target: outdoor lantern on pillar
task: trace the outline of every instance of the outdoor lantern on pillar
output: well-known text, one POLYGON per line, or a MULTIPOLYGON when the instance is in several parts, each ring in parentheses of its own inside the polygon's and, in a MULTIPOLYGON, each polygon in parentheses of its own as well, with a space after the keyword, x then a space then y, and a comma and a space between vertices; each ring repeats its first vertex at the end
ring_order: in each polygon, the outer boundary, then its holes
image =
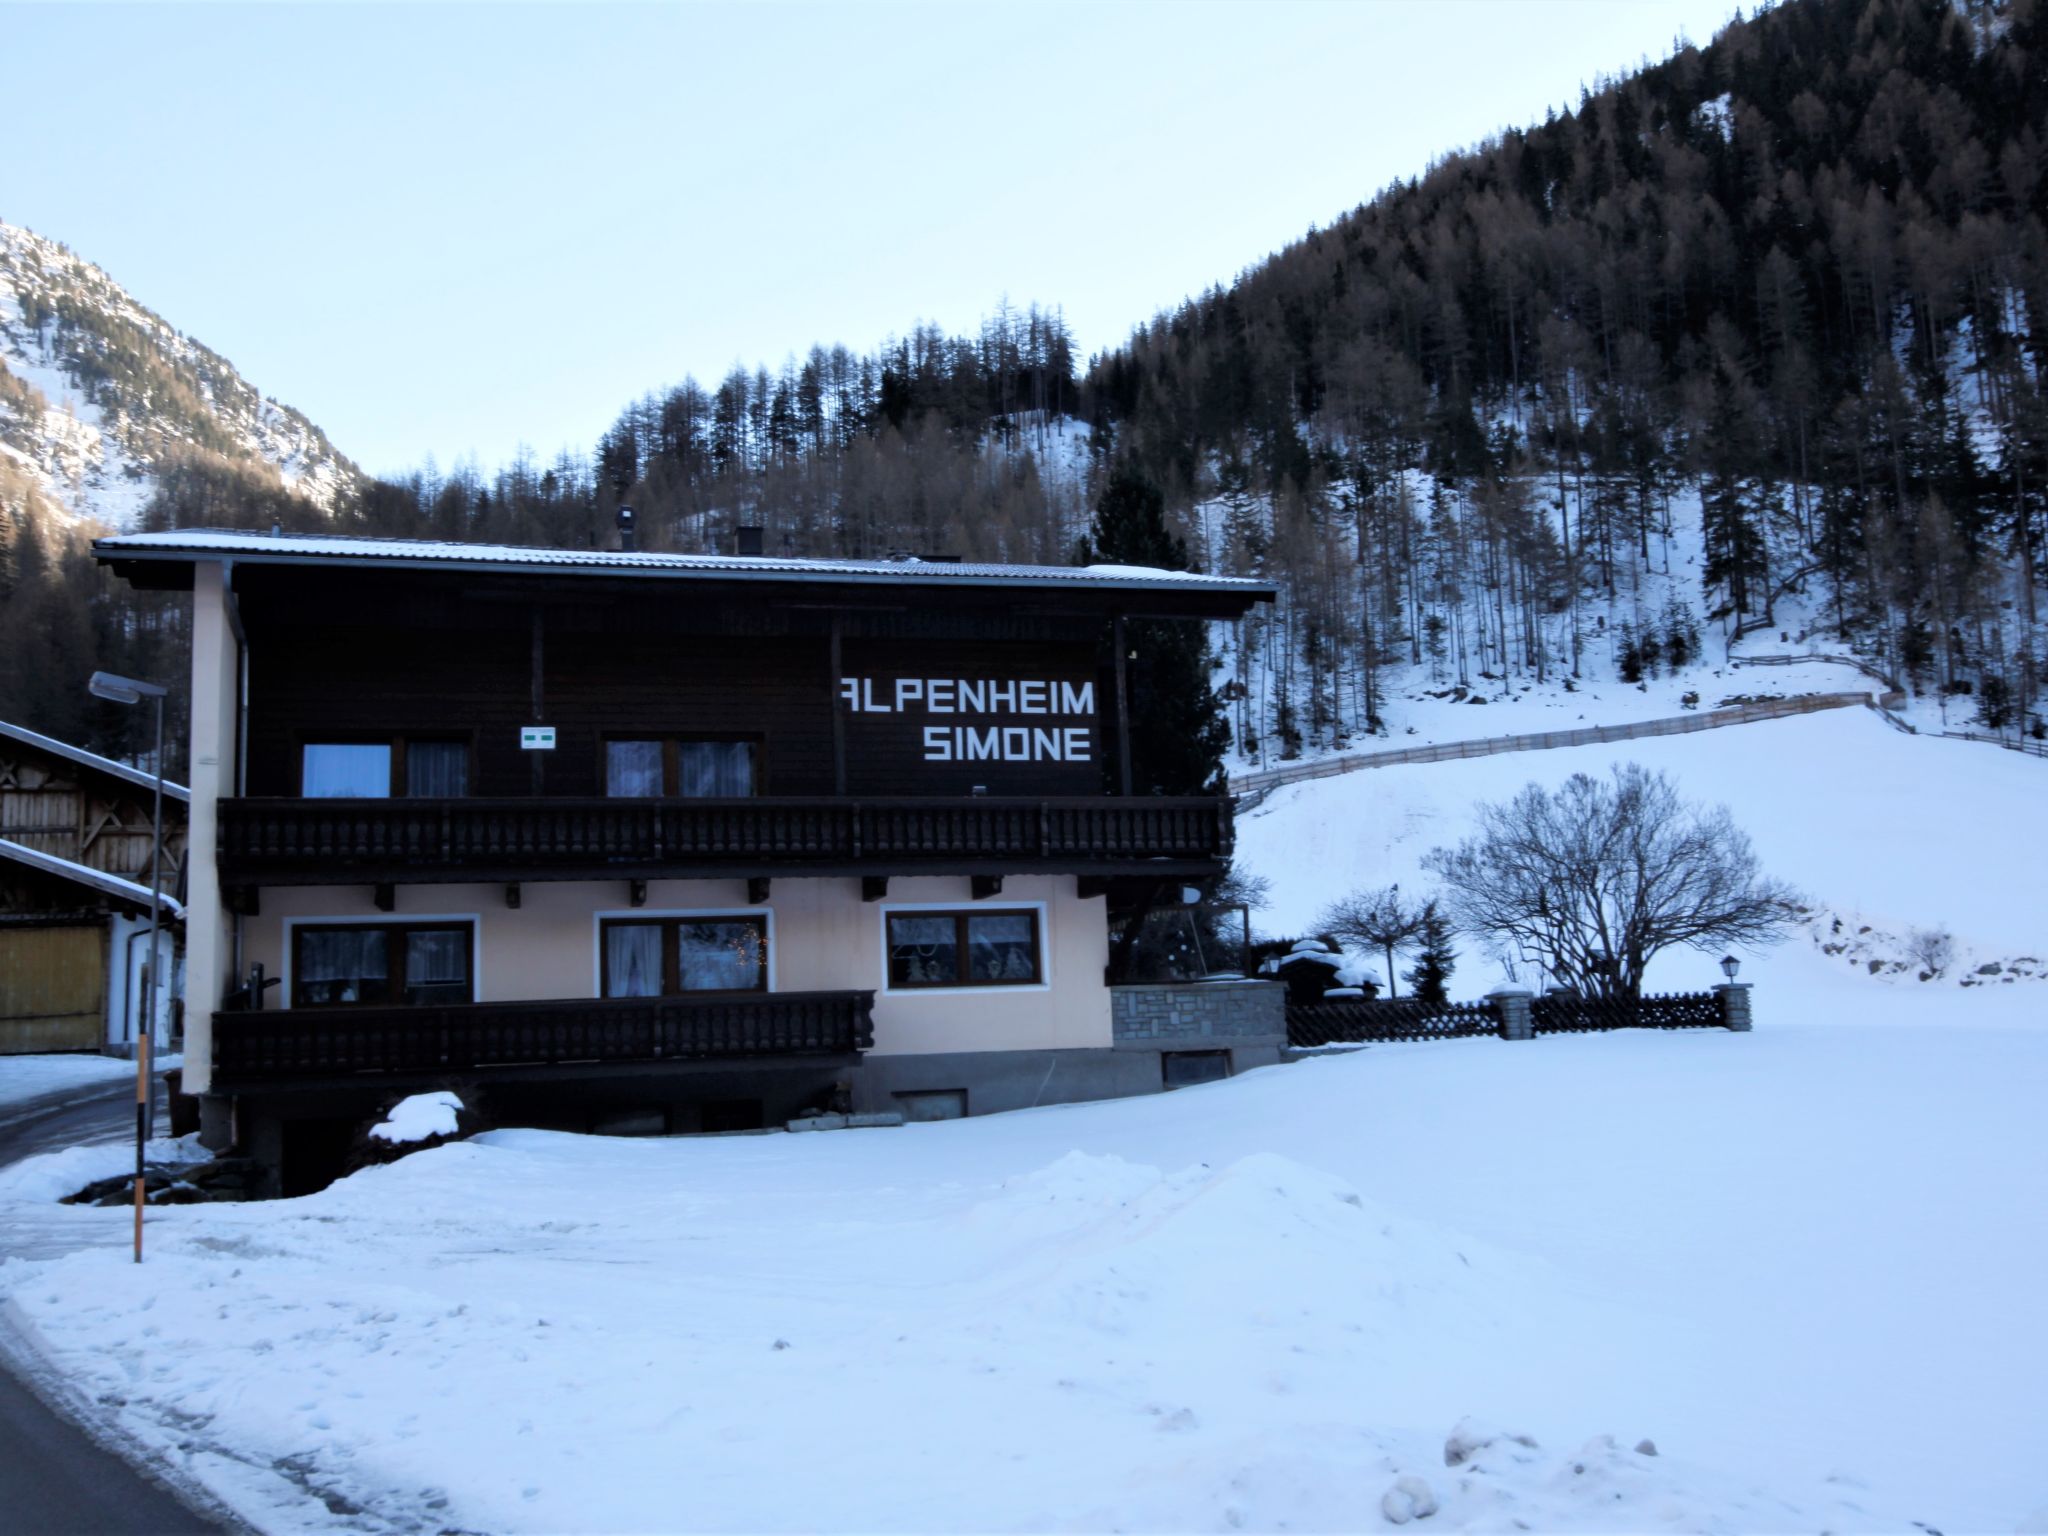
POLYGON ((1731 984, 1734 980, 1740 968, 1740 961, 1736 956, 1730 954, 1723 957, 1719 963, 1724 975, 1731 984))
POLYGON ((134 1262, 142 1262, 142 1224, 145 1195, 145 1151, 151 1108, 150 1067, 156 1015, 155 1004, 162 968, 161 939, 161 876, 164 732, 163 704, 168 690, 155 684, 98 670, 89 680, 89 692, 102 700, 132 706, 147 698, 155 704, 153 773, 154 793, 150 890, 151 935, 142 1020, 136 1043, 137 1083, 134 1248, 134 1262))

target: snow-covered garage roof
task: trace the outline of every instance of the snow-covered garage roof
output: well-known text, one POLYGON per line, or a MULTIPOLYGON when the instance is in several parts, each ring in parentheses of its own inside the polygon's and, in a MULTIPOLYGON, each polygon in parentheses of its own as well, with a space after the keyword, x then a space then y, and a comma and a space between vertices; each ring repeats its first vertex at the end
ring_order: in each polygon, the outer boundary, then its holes
MULTIPOLYGON (((89 887, 146 910, 150 904, 150 891, 147 886, 79 863, 37 851, 7 839, 0 839, 0 858, 89 887)), ((175 919, 183 919, 184 907, 174 898, 166 894, 160 897, 165 915, 175 919)))
MULTIPOLYGON (((156 782, 151 774, 23 727, 0 720, 0 735, 63 758, 80 765, 124 780, 141 788, 153 790, 156 782)), ((166 797, 189 802, 189 789, 166 779, 163 786, 166 797)))
POLYGON ((595 551, 331 535, 272 535, 239 531, 196 529, 113 536, 94 541, 97 557, 108 561, 226 559, 238 563, 329 565, 738 580, 817 581, 835 584, 914 584, 947 587, 1048 585, 1096 590, 1139 590, 1231 594, 1253 601, 1273 599, 1275 588, 1258 580, 1118 565, 1071 567, 902 560, 834 560, 644 552, 595 551))

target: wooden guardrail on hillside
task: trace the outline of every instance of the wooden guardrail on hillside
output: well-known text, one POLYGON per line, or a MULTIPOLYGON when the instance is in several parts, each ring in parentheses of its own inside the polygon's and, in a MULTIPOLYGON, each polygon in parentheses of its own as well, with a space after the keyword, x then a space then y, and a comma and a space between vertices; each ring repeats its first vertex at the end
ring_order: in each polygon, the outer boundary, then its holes
POLYGON ((1673 717, 1598 727, 1486 738, 1370 753, 1347 754, 1230 776, 1229 789, 1240 796, 1259 795, 1283 785, 1374 768, 1467 759, 1511 752, 1553 749, 1694 732, 1844 707, 1877 707, 1877 701, 1868 693, 1842 692, 1758 702, 1673 717))

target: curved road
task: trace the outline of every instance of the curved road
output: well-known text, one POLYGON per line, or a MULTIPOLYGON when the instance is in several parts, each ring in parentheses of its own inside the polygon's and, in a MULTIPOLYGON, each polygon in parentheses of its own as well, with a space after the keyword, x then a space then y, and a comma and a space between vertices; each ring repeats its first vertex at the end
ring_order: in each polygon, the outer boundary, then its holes
MULTIPOLYGON (((164 1486, 113 1453, 67 1417, 49 1407, 0 1352, 0 1423, 0 1531, 28 1536, 183 1536, 187 1533, 221 1533, 228 1529, 217 1518, 195 1512, 164 1486)), ((80 1143, 117 1140, 133 1133, 134 1091, 131 1084, 60 1092, 0 1109, 0 1166, 34 1154, 80 1143)), ((0 1235, 0 1258, 13 1246, 0 1235)))

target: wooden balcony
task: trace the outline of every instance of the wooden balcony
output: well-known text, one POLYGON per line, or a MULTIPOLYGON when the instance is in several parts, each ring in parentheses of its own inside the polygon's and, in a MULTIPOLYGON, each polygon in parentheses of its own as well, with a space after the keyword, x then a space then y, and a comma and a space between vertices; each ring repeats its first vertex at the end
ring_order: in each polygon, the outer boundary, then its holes
POLYGON ((1026 798, 974 797, 885 799, 783 798, 637 800, 594 798, 331 799, 227 798, 218 803, 218 860, 224 886, 743 877, 772 876, 1056 873, 1177 876, 1213 873, 1229 855, 1232 838, 1231 802, 1223 796, 1026 798))
POLYGON ((872 991, 829 991, 693 998, 679 997, 535 1001, 428 1006, 306 1008, 213 1014, 212 1073, 216 1087, 366 1076, 438 1077, 537 1067, 556 1068, 853 1056, 873 1046, 872 991))

